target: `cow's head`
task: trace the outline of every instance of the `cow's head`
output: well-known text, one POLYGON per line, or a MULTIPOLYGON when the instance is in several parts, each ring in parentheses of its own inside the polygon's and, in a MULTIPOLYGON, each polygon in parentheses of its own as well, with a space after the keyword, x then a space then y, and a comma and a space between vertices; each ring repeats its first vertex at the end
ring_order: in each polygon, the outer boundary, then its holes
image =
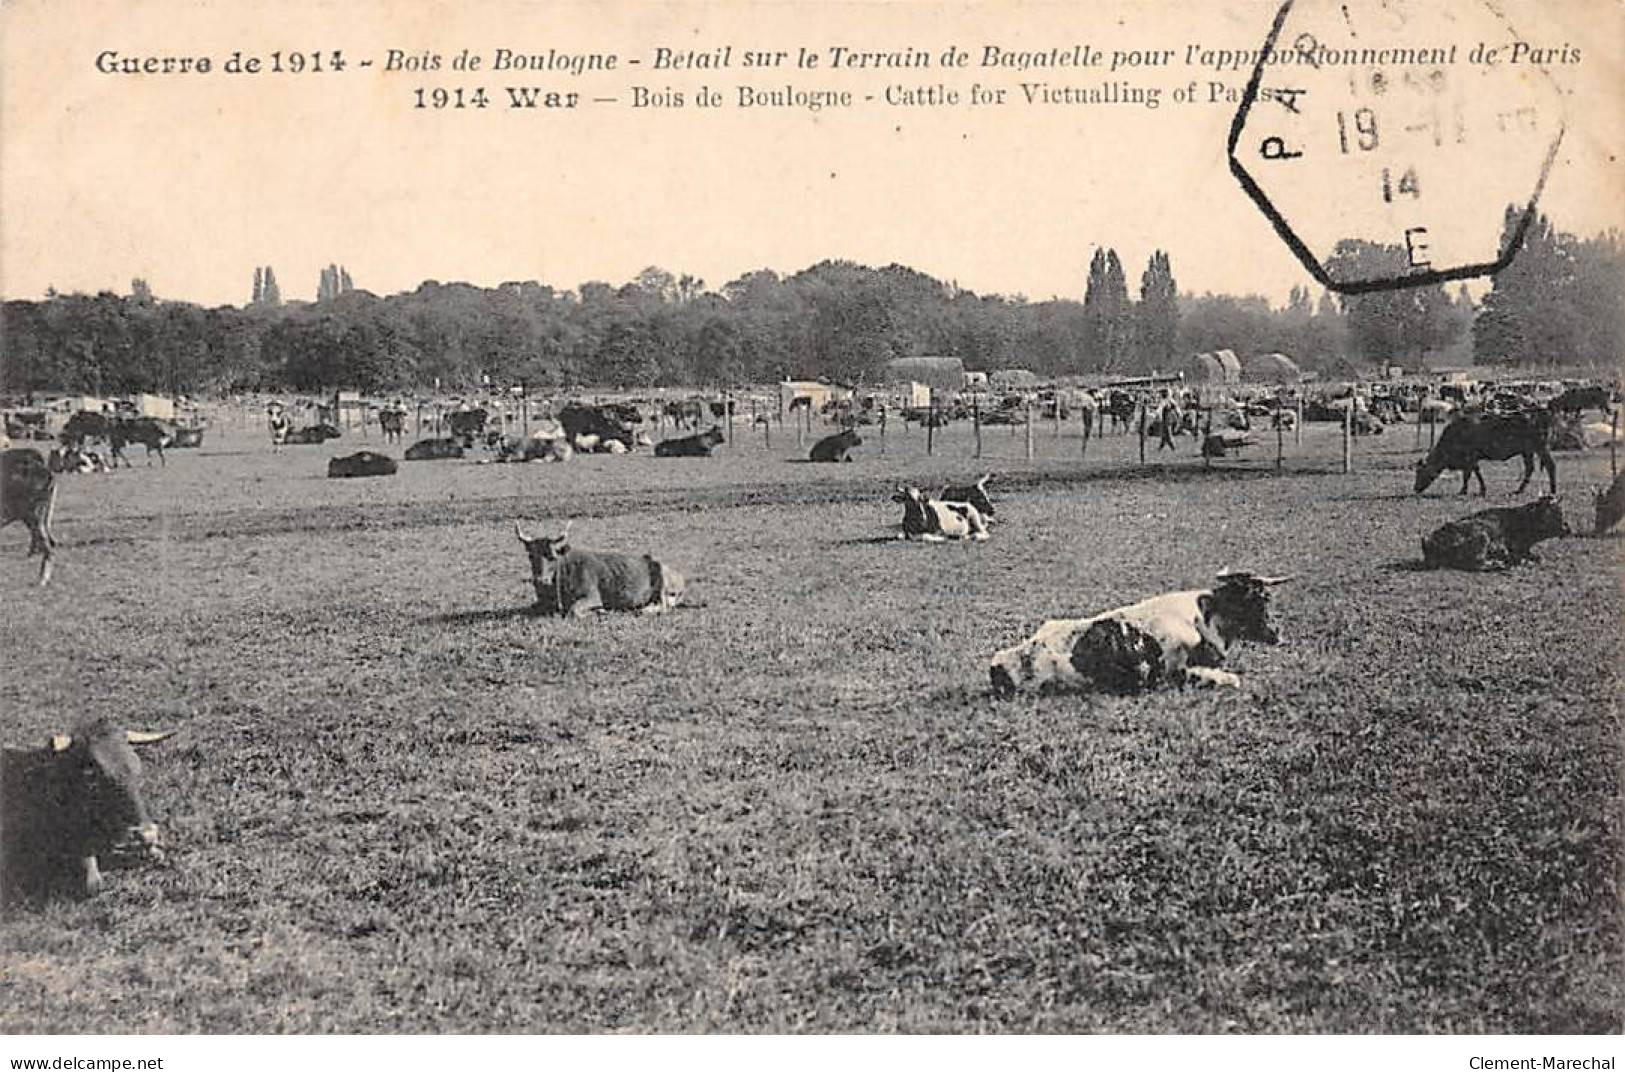
POLYGON ((1571 530, 1564 519, 1558 497, 1549 495, 1545 495, 1522 508, 1531 536, 1538 539, 1546 539, 1571 535, 1571 530))
POLYGON ((899 486, 891 497, 891 501, 898 503, 923 503, 925 494, 916 486, 899 486))
POLYGON ((726 437, 720 426, 714 425, 701 437, 712 446, 720 445, 724 443, 726 437))
POLYGON ((147 809, 143 791, 141 763, 132 746, 162 741, 174 732, 156 733, 123 730, 106 720, 100 720, 72 732, 51 737, 49 751, 67 785, 61 799, 68 813, 62 816, 69 824, 78 843, 70 847, 77 856, 90 857, 105 853, 131 859, 162 860, 158 829, 147 809))
POLYGON ((1436 462, 1431 455, 1416 462, 1415 470, 1414 491, 1419 494, 1424 492, 1442 472, 1444 468, 1443 462, 1436 462))
POLYGON ((563 531, 556 537, 527 535, 521 522, 515 521, 515 533, 525 548, 532 570, 532 579, 538 602, 548 603, 552 595, 559 562, 570 550, 568 533, 571 524, 567 522, 563 531))
POLYGON ((1260 576, 1245 572, 1226 571, 1220 574, 1211 592, 1201 597, 1200 606, 1205 618, 1228 644, 1243 640, 1274 645, 1280 642, 1280 634, 1269 619, 1269 591, 1272 586, 1291 580, 1288 576, 1272 577, 1260 576))
POLYGON ((1069 652, 1033 639, 1021 643, 997 652, 990 661, 989 676, 991 690, 996 698, 1007 699, 1022 690, 1040 688, 1051 683, 1074 676, 1069 652))
POLYGON ((980 477, 970 488, 966 501, 972 506, 986 519, 992 519, 996 513, 994 505, 986 492, 986 486, 992 476, 990 472, 980 477))

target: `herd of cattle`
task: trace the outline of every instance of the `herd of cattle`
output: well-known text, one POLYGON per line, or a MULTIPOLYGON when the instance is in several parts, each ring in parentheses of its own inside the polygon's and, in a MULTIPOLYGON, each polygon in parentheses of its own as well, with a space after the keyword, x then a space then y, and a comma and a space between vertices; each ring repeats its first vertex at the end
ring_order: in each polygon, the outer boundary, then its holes
MULTIPOLYGON (((1278 644, 1281 635, 1270 619, 1271 591, 1291 578, 1226 570, 1208 587, 1165 593, 1085 617, 1046 620, 1030 637, 993 655, 986 670, 995 697, 1056 686, 1126 695, 1161 686, 1238 686, 1240 679, 1223 664, 1239 643, 1278 644)), ((0 893, 6 902, 99 891, 102 865, 160 860, 158 831, 146 807, 135 746, 163 738, 98 721, 32 750, 6 749, 1 755, 0 893)), ((1549 493, 1525 505, 1480 511, 1437 528, 1422 539, 1423 562, 1429 568, 1502 569, 1533 561, 1537 542, 1571 534, 1556 500, 1556 466, 1549 449, 1551 411, 1529 408, 1463 414, 1449 424, 1416 468, 1414 490, 1421 494, 1446 470, 1462 473, 1462 495, 1474 476, 1487 495, 1480 463, 1521 457, 1525 468, 1517 493, 1526 489, 1538 460, 1548 478, 1549 493)), ((686 585, 681 573, 655 556, 587 550, 572 545, 567 524, 558 536, 532 535, 516 522, 515 531, 528 559, 538 612, 575 618, 597 611, 665 612, 682 604, 686 585)), ((483 441, 500 461, 560 460, 581 449, 621 452, 649 444, 628 406, 567 406, 539 435, 487 437, 484 414, 453 415, 448 435, 412 444, 406 460, 457 456, 483 441)), ((899 487, 891 500, 903 508, 899 538, 933 543, 988 540, 997 515, 986 473, 975 481, 929 493, 916 486, 899 487)), ((58 482, 52 464, 34 448, 11 448, 3 453, 4 524, 21 519, 30 533, 30 554, 43 556, 39 584, 50 581, 55 542, 50 529, 58 482)), ((92 427, 88 419, 74 428, 76 450, 100 433, 118 457, 128 443, 141 442, 162 461, 163 442, 149 442, 138 424, 92 427)), ((337 477, 388 475, 398 468, 392 456, 363 451, 331 460, 328 474, 337 477)), ((719 427, 654 444, 656 457, 704 457, 726 440, 719 427)), ((1625 473, 1594 498, 1596 533, 1605 532, 1625 517, 1625 473)), ((854 425, 816 442, 808 457, 819 462, 848 462, 863 441, 854 425)), ((275 449, 298 441, 282 419, 269 423, 275 449)), ((405 421, 391 421, 390 436, 401 438, 405 421)), ((310 439, 331 438, 319 424, 310 439)))

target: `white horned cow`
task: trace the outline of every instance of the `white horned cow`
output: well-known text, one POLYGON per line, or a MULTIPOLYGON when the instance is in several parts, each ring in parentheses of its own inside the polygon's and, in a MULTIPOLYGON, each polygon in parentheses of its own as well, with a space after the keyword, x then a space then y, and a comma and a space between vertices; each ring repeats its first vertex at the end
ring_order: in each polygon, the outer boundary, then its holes
POLYGON ((678 605, 684 593, 685 579, 674 569, 651 556, 576 550, 569 545, 569 523, 558 537, 529 537, 518 521, 514 528, 529 557, 538 608, 561 615, 580 617, 593 610, 617 610, 659 613, 678 605))
POLYGON ((162 741, 172 733, 127 731, 104 719, 78 727, 70 734, 53 736, 44 748, 0 750, 0 900, 8 904, 63 895, 95 895, 104 885, 98 857, 106 856, 117 862, 150 862, 162 860, 158 828, 149 815, 142 784, 142 765, 132 746, 162 741))
POLYGON ((902 486, 892 497, 893 502, 901 503, 904 507, 901 538, 937 542, 955 539, 987 540, 988 533, 985 521, 975 506, 965 502, 948 502, 927 498, 918 487, 902 486))
POLYGON ((1051 684, 1131 694, 1160 685, 1240 686, 1238 676, 1220 668, 1231 647, 1242 640, 1277 645, 1280 635, 1269 619, 1269 589, 1290 579, 1227 571, 1219 574, 1213 587, 1166 593, 1086 618, 1047 620, 1030 639, 995 654, 988 670, 993 693, 1002 697, 1051 684))

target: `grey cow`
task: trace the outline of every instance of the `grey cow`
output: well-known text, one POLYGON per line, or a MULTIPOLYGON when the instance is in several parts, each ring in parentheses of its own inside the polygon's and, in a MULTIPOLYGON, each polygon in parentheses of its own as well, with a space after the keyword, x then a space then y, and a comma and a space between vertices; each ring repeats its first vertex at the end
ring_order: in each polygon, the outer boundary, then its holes
POLYGON ((680 573, 651 556, 576 550, 569 545, 569 524, 558 537, 529 537, 517 521, 514 528, 529 557, 538 607, 557 614, 580 617, 592 610, 634 610, 655 614, 674 607, 682 598, 685 582, 680 573))
POLYGON ((70 734, 54 736, 44 748, 0 750, 0 902, 11 903, 60 895, 95 895, 104 885, 98 857, 109 856, 120 861, 161 861, 158 828, 150 817, 143 791, 142 765, 132 746, 161 741, 171 733, 127 731, 104 719, 78 727, 70 734))

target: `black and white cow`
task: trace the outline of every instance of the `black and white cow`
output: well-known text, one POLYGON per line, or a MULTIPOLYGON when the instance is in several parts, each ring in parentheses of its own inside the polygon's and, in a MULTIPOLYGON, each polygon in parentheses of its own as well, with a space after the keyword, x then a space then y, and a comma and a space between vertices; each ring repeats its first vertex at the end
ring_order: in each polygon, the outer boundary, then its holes
POLYGON ((722 445, 725 441, 725 435, 720 427, 714 425, 708 430, 700 434, 664 440, 655 446, 654 453, 656 457, 709 457, 715 447, 722 445))
POLYGON ((1166 685, 1198 684, 1237 687, 1241 683, 1235 674, 1220 668, 1231 648, 1240 641, 1279 644, 1279 633, 1269 620, 1269 589, 1291 578, 1258 576, 1244 572, 1224 572, 1210 588, 1166 593, 1086 618, 1047 620, 1030 639, 995 654, 988 670, 993 693, 1006 698, 1019 690, 1058 685, 1125 693, 1166 685))
POLYGON ((951 502, 928 499, 918 487, 902 486, 892 497, 892 501, 903 505, 902 538, 934 542, 942 542, 951 539, 984 541, 988 538, 987 526, 977 508, 965 502, 951 502))
POLYGON ((530 537, 518 521, 514 528, 529 557, 538 608, 564 616, 580 617, 593 610, 639 611, 650 614, 668 610, 682 600, 686 580, 675 570, 651 556, 575 550, 569 543, 569 523, 558 537, 530 537))
POLYGON ((55 542, 50 530, 56 493, 55 476, 43 456, 33 448, 11 448, 0 455, 0 527, 19 520, 24 522, 30 534, 29 555, 42 554, 42 560, 38 584, 47 585, 53 572, 53 553, 55 542))
POLYGON ((171 734, 127 731, 101 719, 54 738, 44 748, 0 750, 0 899, 7 903, 66 895, 95 895, 103 885, 99 859, 105 856, 117 862, 162 860, 158 828, 151 818, 143 791, 141 763, 132 746, 160 741, 171 734))

